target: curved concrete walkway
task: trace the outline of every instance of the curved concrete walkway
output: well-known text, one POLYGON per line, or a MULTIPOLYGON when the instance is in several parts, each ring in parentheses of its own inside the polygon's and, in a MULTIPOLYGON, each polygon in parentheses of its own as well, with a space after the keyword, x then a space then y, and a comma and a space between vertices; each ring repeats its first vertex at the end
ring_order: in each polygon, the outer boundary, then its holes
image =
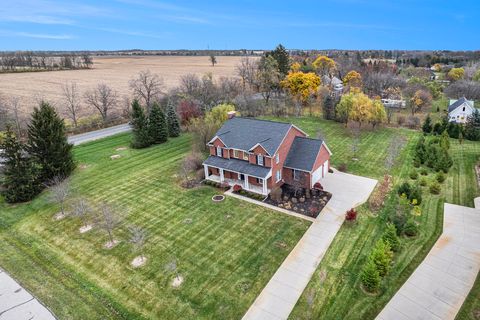
MULTIPOLYGON (((444 216, 443 233, 424 260, 376 318, 378 320, 445 320, 454 319, 474 284, 477 275, 480 269, 480 207, 472 208, 444 203, 444 216)), ((475 203, 480 205, 477 197, 475 203)))
POLYGON ((244 316, 243 319, 274 320, 287 319, 334 238, 344 221, 346 211, 365 202, 376 185, 377 181, 336 171, 334 174, 328 174, 322 182, 325 190, 331 192, 333 196, 317 218, 312 224, 279 268, 244 316))
POLYGON ((4 271, 0 269, 0 320, 28 320, 32 319, 43 320, 55 320, 54 316, 50 311, 28 292, 24 289, 4 271))

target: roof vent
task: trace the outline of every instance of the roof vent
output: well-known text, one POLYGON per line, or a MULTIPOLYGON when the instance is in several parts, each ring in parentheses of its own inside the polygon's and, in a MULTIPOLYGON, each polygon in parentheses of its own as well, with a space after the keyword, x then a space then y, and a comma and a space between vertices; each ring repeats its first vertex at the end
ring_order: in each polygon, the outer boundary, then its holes
POLYGON ((227 114, 228 119, 231 119, 235 117, 236 115, 236 111, 229 111, 227 114))

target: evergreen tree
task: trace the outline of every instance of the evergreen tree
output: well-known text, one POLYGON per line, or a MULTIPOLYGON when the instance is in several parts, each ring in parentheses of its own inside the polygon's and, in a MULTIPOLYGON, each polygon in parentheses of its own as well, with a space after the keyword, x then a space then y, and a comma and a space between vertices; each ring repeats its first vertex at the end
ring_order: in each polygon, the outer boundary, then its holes
POLYGON ((35 162, 34 158, 30 157, 25 151, 22 145, 17 140, 14 134, 8 126, 3 142, 0 147, 3 151, 4 176, 2 188, 1 192, 5 199, 8 203, 24 202, 33 199, 42 189, 42 185, 40 180, 41 168, 39 164, 35 162))
POLYGON ((397 234, 397 230, 394 224, 390 223, 387 223, 385 232, 384 233, 382 237, 382 240, 388 243, 393 251, 396 252, 400 249, 400 242, 397 234))
POLYGON ((173 105, 169 100, 167 107, 167 117, 168 133, 169 137, 178 137, 180 134, 180 126, 178 118, 173 105))
POLYGON ((376 266, 372 259, 368 259, 368 260, 362 271, 361 278, 362 283, 364 288, 368 291, 370 292, 374 292, 378 290, 380 284, 381 278, 376 266))
POLYGON ((467 121, 465 127, 464 137, 468 140, 475 141, 480 141, 480 113, 477 109, 467 119, 467 121))
POLYGON ((440 146, 445 150, 448 150, 450 147, 449 135, 447 131, 448 130, 444 130, 441 136, 440 142, 440 146))
POLYGON ((149 130, 148 121, 146 117, 142 107, 140 106, 139 102, 136 98, 132 103, 132 120, 131 122, 133 135, 133 139, 131 144, 133 148, 144 148, 150 146, 152 143, 152 139, 149 130))
POLYGON ((323 109, 323 117, 327 120, 335 120, 335 104, 336 102, 334 98, 329 95, 327 95, 324 100, 323 109))
POLYGON ((41 179, 43 183, 51 180, 56 177, 65 178, 71 174, 75 167, 72 150, 73 145, 68 143, 64 122, 58 115, 53 107, 46 102, 42 102, 39 108, 35 108, 33 112, 31 122, 28 127, 28 138, 27 151, 41 166, 41 179))
POLYGON ((149 134, 153 142, 157 144, 165 142, 168 140, 168 131, 167 122, 164 114, 157 103, 153 103, 149 118, 149 134))
POLYGON ((392 252, 389 244, 382 240, 379 240, 376 244, 371 255, 371 258, 375 264, 379 273, 381 277, 385 276, 389 272, 393 256, 393 252, 392 252))
POLYGON ((422 129, 425 134, 427 134, 431 133, 433 128, 432 125, 430 115, 427 115, 423 124, 422 129))
POLYGON ((267 54, 267 56, 270 55, 277 61, 278 67, 279 72, 281 73, 283 77, 287 75, 290 69, 290 59, 289 54, 283 45, 279 44, 275 49, 267 54))
POLYGON ((422 165, 427 159, 426 152, 425 139, 423 136, 421 136, 415 148, 415 159, 417 159, 422 165))

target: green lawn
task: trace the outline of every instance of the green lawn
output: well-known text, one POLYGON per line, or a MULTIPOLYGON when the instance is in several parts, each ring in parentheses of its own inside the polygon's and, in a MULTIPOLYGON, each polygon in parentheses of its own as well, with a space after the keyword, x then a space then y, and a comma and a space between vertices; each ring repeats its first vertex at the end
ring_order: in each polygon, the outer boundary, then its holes
MULTIPOLYGON (((367 205, 360 207, 360 218, 355 227, 344 225, 339 232, 292 313, 289 319, 373 319, 399 288, 423 259, 437 239, 441 232, 443 220, 443 202, 473 206, 473 198, 479 195, 473 166, 480 154, 480 143, 466 141, 462 146, 455 140, 451 140, 451 152, 454 162, 446 180, 442 185, 442 195, 432 196, 424 186, 420 234, 414 239, 402 238, 403 250, 396 255, 392 270, 382 283, 381 292, 376 296, 366 295, 360 288, 360 273, 364 263, 374 244, 382 234, 385 224, 375 213, 370 212, 367 205)), ((408 174, 412 167, 413 148, 422 133, 404 129, 386 128, 363 132, 360 142, 357 161, 352 160, 352 137, 341 124, 316 118, 306 118, 298 119, 290 118, 285 120, 294 123, 314 137, 320 129, 333 153, 332 163, 335 167, 344 162, 349 172, 360 175, 381 179, 385 172, 384 161, 389 143, 397 135, 403 135, 407 140, 404 151, 400 155, 394 168, 390 174, 394 174, 396 183, 408 178, 408 174)), ((472 291, 472 296, 468 301, 478 304, 478 280, 477 289, 472 291)), ((434 179, 434 174, 430 173, 426 178, 430 181, 434 179)))
POLYGON ((59 206, 48 203, 46 193, 30 203, 10 206, 0 202, 0 265, 45 303, 61 319, 240 319, 308 227, 308 222, 273 212, 229 197, 222 203, 214 204, 210 199, 217 191, 209 187, 185 190, 178 186, 176 176, 180 159, 190 150, 190 138, 187 134, 161 145, 142 150, 114 151, 119 147, 129 145, 130 134, 123 134, 74 148, 77 163, 88 167, 77 169, 71 181, 76 194, 81 194, 94 202, 111 201, 124 212, 124 219, 115 236, 123 241, 111 251, 102 247, 107 239, 106 234, 96 229, 82 235, 78 232, 81 222, 71 217, 57 222, 52 219, 59 206), (139 269, 132 269, 129 262, 135 257, 128 239, 127 225, 136 224, 148 232, 145 254, 148 258, 147 265, 139 269), (183 285, 176 290, 170 286, 175 275, 165 267, 176 258, 179 273, 185 278, 183 285), (110 154, 121 153, 122 159, 110 160, 110 154))

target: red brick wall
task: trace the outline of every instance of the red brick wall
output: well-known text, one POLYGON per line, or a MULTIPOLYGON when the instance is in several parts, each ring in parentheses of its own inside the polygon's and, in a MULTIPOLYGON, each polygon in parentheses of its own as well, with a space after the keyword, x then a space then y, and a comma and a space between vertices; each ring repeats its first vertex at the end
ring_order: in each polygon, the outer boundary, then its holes
POLYGON ((271 167, 272 163, 272 159, 265 154, 267 154, 265 150, 262 147, 258 146, 252 150, 253 154, 250 154, 249 158, 249 162, 253 164, 257 164, 257 160, 256 156, 259 154, 265 155, 264 156, 264 166, 267 167, 271 167))
POLYGON ((208 167, 209 171, 211 174, 219 176, 220 174, 219 175, 219 170, 217 169, 218 168, 208 167))
POLYGON ((255 177, 249 176, 248 178, 249 184, 255 185, 258 186, 262 186, 262 183, 257 183, 257 179, 255 177))
POLYGON ((216 147, 222 147, 222 154, 224 158, 229 158, 229 150, 224 148, 225 146, 219 138, 218 138, 213 141, 213 146, 210 146, 210 154, 212 155, 216 155, 216 147))
MULTIPOLYGON (((316 161, 315 161, 312 172, 316 170, 325 163, 325 161, 330 159, 330 155, 328 151, 324 145, 322 143, 322 145, 318 154, 317 155, 316 161)), ((330 162, 329 160, 328 166, 330 167, 330 162)))
MULTIPOLYGON (((293 169, 288 168, 284 168, 283 171, 283 178, 285 182, 285 183, 290 184, 298 183, 298 181, 294 181, 293 176, 293 169)), ((304 188, 310 188, 311 184, 311 177, 310 173, 300 171, 300 174, 303 176, 300 181, 302 182, 304 188)))
POLYGON ((284 140, 279 148, 277 152, 279 155, 279 162, 280 163, 276 164, 275 159, 275 154, 272 160, 272 178, 268 187, 272 189, 282 185, 283 183, 282 181, 276 182, 276 170, 282 170, 282 180, 285 180, 283 174, 283 165, 285 161, 294 139, 296 136, 300 136, 304 137, 305 135, 299 130, 292 126, 288 132, 284 140))

